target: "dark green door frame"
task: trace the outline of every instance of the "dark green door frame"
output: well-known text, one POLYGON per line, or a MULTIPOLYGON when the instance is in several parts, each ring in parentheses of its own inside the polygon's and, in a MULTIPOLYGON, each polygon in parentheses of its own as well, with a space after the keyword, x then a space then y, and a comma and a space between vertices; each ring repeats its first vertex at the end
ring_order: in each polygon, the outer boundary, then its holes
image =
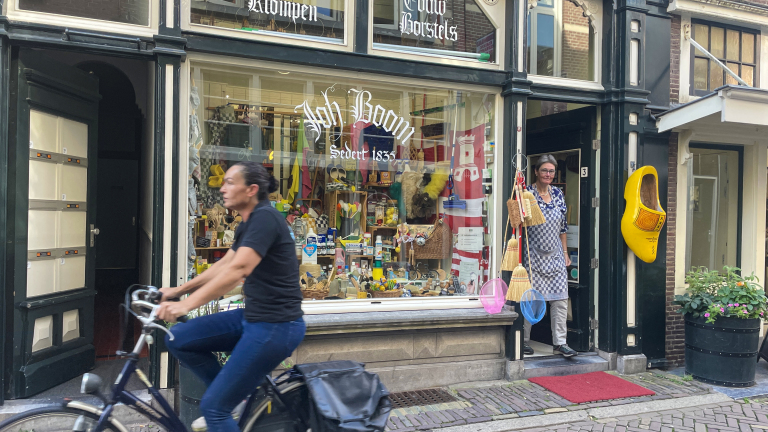
MULTIPOLYGON (((8 173, 8 110, 9 98, 1 95, 9 95, 10 54, 9 43, 7 36, 0 33, 0 173, 8 173)), ((10 303, 6 302, 7 293, 3 290, 0 294, 0 406, 4 401, 6 392, 5 371, 6 361, 10 362, 9 356, 12 352, 11 347, 7 344, 6 331, 9 327, 7 322, 12 315, 12 310, 7 307, 10 303)), ((5 212, 7 211, 8 182, 6 178, 0 178, 0 283, 4 286, 8 286, 6 267, 7 224, 8 216, 5 212)))

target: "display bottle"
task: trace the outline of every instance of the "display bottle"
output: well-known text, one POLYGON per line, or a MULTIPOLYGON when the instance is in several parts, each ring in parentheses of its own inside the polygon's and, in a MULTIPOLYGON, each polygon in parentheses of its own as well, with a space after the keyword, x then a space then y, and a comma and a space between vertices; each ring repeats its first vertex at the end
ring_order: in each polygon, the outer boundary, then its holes
POLYGON ((382 260, 383 243, 380 235, 376 235, 375 250, 375 260, 380 261, 382 260))
POLYGON ((306 237, 306 241, 305 241, 307 245, 313 244, 317 244, 318 242, 318 238, 311 227, 308 227, 306 237))
POLYGON ((374 266, 372 270, 372 276, 375 281, 380 281, 383 277, 383 271, 382 264, 380 260, 376 260, 374 264, 374 266))

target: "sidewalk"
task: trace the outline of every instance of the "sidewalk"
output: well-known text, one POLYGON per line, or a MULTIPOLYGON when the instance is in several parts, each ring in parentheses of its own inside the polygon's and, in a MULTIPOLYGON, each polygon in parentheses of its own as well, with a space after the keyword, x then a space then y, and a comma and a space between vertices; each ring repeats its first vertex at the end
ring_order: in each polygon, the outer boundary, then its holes
POLYGON ((419 430, 441 429, 464 425, 474 425, 474 427, 455 428, 458 430, 512 430, 510 429, 487 429, 487 425, 479 426, 485 422, 505 421, 510 424, 520 424, 525 428, 526 422, 508 422, 512 419, 519 419, 540 416, 546 417, 551 421, 561 417, 567 424, 571 421, 584 421, 589 419, 588 409, 613 408, 619 413, 621 406, 633 404, 657 403, 660 409, 671 404, 666 400, 685 399, 690 403, 703 404, 733 400, 719 393, 714 393, 711 387, 695 381, 688 381, 666 372, 654 371, 635 375, 621 377, 626 380, 653 391, 657 395, 635 398, 619 399, 610 401, 580 404, 575 404, 527 380, 511 382, 483 383, 453 386, 447 389, 456 398, 455 402, 424 406, 394 409, 390 417, 388 429, 393 432, 409 432, 419 430), (559 417, 551 417, 559 413, 559 417))

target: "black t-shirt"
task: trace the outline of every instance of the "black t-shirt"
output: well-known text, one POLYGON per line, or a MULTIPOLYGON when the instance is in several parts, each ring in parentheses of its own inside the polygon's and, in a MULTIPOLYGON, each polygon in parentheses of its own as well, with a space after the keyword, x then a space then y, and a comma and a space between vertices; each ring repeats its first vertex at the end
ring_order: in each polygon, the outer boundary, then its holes
POLYGON ((299 283, 299 265, 295 250, 295 244, 291 237, 288 226, 283 216, 265 200, 256 206, 248 219, 237 228, 232 249, 236 251, 241 246, 251 248, 263 258, 260 263, 245 280, 243 290, 246 298, 245 305, 245 318, 251 322, 291 322, 303 316, 301 305, 303 299, 299 283))

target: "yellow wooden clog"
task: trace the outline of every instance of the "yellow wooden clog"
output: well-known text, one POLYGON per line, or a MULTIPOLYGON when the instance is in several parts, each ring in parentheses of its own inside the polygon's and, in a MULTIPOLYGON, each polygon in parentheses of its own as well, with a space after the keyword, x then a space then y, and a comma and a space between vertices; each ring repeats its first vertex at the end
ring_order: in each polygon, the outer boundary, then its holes
POLYGON ((658 176, 655 168, 651 166, 645 166, 640 168, 629 177, 625 189, 624 197, 626 201, 626 207, 621 223, 621 230, 628 247, 644 262, 651 263, 656 260, 658 239, 666 218, 666 213, 662 208, 658 198, 658 176))
POLYGON ((225 173, 222 167, 218 164, 215 164, 210 167, 211 174, 213 174, 209 177, 208 186, 212 188, 219 188, 222 186, 223 180, 225 173))

